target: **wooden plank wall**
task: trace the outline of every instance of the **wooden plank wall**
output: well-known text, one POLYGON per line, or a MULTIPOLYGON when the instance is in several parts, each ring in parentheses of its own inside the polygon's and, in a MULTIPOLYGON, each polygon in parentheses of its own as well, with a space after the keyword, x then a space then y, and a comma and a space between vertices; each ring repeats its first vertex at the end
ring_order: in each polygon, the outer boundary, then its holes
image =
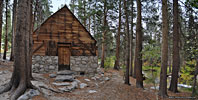
POLYGON ((45 44, 38 50, 33 54, 38 55, 46 55, 46 51, 50 51, 48 46, 49 41, 54 41, 58 44, 59 42, 64 43, 71 43, 71 55, 96 55, 96 41, 91 37, 90 33, 86 31, 86 30, 82 25, 76 18, 68 9, 67 7, 64 7, 50 17, 33 33, 33 41, 34 45, 33 46, 33 50, 43 43, 45 44))

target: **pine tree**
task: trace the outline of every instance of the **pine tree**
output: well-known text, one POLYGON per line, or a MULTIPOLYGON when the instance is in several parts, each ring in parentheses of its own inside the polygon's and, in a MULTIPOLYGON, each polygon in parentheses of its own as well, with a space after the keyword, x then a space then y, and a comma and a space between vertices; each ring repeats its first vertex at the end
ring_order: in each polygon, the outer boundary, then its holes
POLYGON ((141 55, 142 47, 142 42, 143 36, 142 29, 141 20, 142 22, 141 10, 142 12, 141 7, 141 0, 137 0, 137 17, 136 32, 136 42, 135 57, 135 65, 136 71, 135 69, 136 73, 136 87, 141 88, 143 88, 143 81, 142 66, 142 53, 141 55))
POLYGON ((3 20, 2 22, 3 16, 3 4, 4 0, 0 0, 0 59, 1 57, 1 45, 2 31, 2 26, 3 20))
POLYGON ((179 45, 180 37, 179 33, 179 29, 178 24, 179 26, 178 19, 178 0, 173 0, 173 6, 174 10, 173 8, 174 18, 174 22, 173 29, 174 27, 173 32, 173 62, 172 66, 173 65, 171 81, 170 85, 169 90, 175 93, 178 92, 177 86, 178 82, 178 74, 180 66, 180 61, 179 48, 180 50, 179 45))
POLYGON ((162 45, 161 58, 162 56, 161 61, 161 65, 160 80, 159 91, 159 95, 163 97, 167 97, 167 67, 168 63, 167 65, 168 61, 168 19, 167 14, 168 16, 167 4, 167 0, 162 0, 162 27, 163 25, 162 30, 162 45))
POLYGON ((118 70, 119 69, 119 65, 120 59, 119 61, 120 57, 120 36, 121 22, 121 15, 122 17, 121 12, 121 0, 119 0, 119 22, 118 31, 116 37, 116 58, 114 66, 114 69, 118 70))
POLYGON ((4 53, 3 58, 5 61, 6 57, 6 56, 8 48, 8 6, 9 2, 10 1, 6 0, 6 10, 5 14, 6 12, 6 17, 5 30, 5 35, 4 48, 4 53))

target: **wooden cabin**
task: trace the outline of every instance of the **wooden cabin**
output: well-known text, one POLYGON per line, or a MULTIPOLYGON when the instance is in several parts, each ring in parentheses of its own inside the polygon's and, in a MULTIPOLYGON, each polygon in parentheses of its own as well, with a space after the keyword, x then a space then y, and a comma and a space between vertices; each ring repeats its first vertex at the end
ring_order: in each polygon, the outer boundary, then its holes
POLYGON ((81 23, 75 16, 68 8, 69 7, 65 6, 52 15, 33 32, 33 55, 48 56, 58 56, 58 68, 59 70, 66 69, 70 69, 70 56, 97 56, 97 50, 96 41, 92 36, 81 23))

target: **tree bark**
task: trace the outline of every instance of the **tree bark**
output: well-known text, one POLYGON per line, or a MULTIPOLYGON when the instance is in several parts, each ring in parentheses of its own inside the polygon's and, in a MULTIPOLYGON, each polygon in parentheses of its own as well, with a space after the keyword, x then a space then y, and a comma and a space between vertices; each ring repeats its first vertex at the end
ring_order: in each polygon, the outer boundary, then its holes
POLYGON ((178 20, 178 0, 173 0, 173 9, 174 17, 173 22, 174 20, 173 31, 173 64, 171 65, 173 65, 172 69, 173 67, 171 81, 170 85, 169 90, 175 93, 178 92, 177 86, 178 80, 178 74, 180 65, 180 61, 179 48, 179 40, 180 36, 179 34, 179 30, 178 23, 179 25, 178 20))
POLYGON ((107 4, 106 0, 104 0, 104 4, 103 15, 104 13, 103 22, 104 30, 102 36, 102 52, 101 63, 101 67, 104 68, 105 52, 105 43, 106 37, 106 33, 107 29, 106 31, 107 25, 107 19, 106 21, 107 15, 107 11, 106 2, 107 4))
POLYGON ((4 0, 0 0, 0 59, 1 57, 1 45, 2 31, 2 26, 3 20, 2 22, 3 16, 3 4, 4 0))
POLYGON ((142 52, 141 54, 142 50, 142 39, 143 41, 142 36, 143 36, 141 24, 142 17, 141 14, 141 0, 136 0, 137 2, 137 19, 136 34, 136 43, 135 58, 135 65, 136 71, 135 69, 136 73, 136 87, 139 88, 143 88, 143 81, 142 66, 142 52))
POLYGON ((32 37, 33 37, 34 26, 35 16, 34 16, 32 8, 33 8, 33 0, 30 0, 30 24, 29 28, 30 26, 29 38, 28 36, 29 40, 29 59, 30 57, 29 62, 29 66, 30 68, 29 69, 30 79, 33 79, 32 72, 32 58, 33 50, 32 52, 33 41, 32 37))
POLYGON ((193 96, 197 91, 196 90, 197 81, 198 69, 198 57, 196 60, 196 63, 194 75, 194 79, 192 92, 193 96))
POLYGON ((131 36, 130 36, 131 38, 130 42, 131 40, 130 49, 130 76, 133 76, 133 54, 134 56, 133 47, 133 0, 131 0, 131 36))
POLYGON ((6 0, 6 10, 5 14, 6 12, 6 17, 5 30, 5 35, 4 48, 4 53, 3 58, 5 61, 6 58, 7 50, 8 48, 7 47, 8 37, 7 39, 8 31, 8 0, 6 0))
POLYGON ((171 67, 172 69, 171 65, 172 67, 172 62, 171 49, 170 44, 168 47, 168 62, 169 72, 170 74, 172 72, 171 67))
POLYGON ((159 91, 159 95, 163 97, 167 97, 168 96, 167 93, 167 73, 168 57, 168 19, 167 14, 168 16, 167 4, 167 0, 162 0, 162 45, 161 58, 162 56, 161 61, 161 65, 160 80, 159 91))
POLYGON ((128 13, 126 12, 128 12, 127 8, 128 10, 127 6, 127 2, 128 1, 124 0, 124 6, 126 18, 126 22, 127 26, 126 24, 127 31, 126 35, 127 39, 126 42, 127 40, 126 47, 126 54, 127 52, 126 58, 127 62, 126 60, 126 67, 125 80, 125 84, 129 84, 128 85, 130 84, 129 73, 129 69, 130 55, 130 42, 129 29, 128 13))
POLYGON ((28 53, 29 45, 29 35, 30 29, 29 24, 30 16, 30 0, 19 0, 17 8, 17 14, 16 31, 14 43, 14 58, 16 58, 14 61, 14 69, 10 82, 3 88, 5 89, 0 90, 0 94, 1 93, 11 90, 11 95, 10 99, 13 100, 15 100, 26 91, 27 88, 32 88, 32 85, 30 81, 30 72, 28 71, 30 67, 29 66, 29 51, 28 53))
POLYGON ((119 22, 118 31, 116 39, 116 58, 114 66, 114 69, 119 70, 119 66, 120 58, 119 60, 120 56, 120 36, 121 22, 121 0, 119 0, 119 22))
POLYGON ((12 23, 12 38, 11 43, 12 41, 11 48, 10 61, 13 61, 14 59, 14 54, 13 56, 14 52, 13 54, 14 51, 13 45, 14 47, 14 41, 16 29, 16 15, 17 11, 16 13, 17 9, 16 11, 17 4, 17 0, 14 0, 13 5, 13 10, 12 23))

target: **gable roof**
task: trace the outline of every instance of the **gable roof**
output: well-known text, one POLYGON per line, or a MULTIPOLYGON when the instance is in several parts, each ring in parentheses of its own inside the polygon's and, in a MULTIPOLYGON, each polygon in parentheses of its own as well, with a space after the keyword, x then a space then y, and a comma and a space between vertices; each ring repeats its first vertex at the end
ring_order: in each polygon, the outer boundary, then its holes
MULTIPOLYGON (((36 28, 35 31, 33 33, 34 36, 35 34, 40 32, 40 28, 41 30, 43 26, 49 21, 51 20, 49 19, 51 19, 57 15, 59 15, 57 14, 63 11, 68 11, 71 15, 73 18, 73 20, 75 20, 80 24, 80 28, 81 26, 87 34, 88 32, 88 34, 92 40, 94 40, 95 45, 97 42, 90 33, 85 27, 84 25, 83 27, 83 25, 78 19, 71 11, 66 5, 64 6, 56 12, 49 17, 38 27, 37 26, 37 30, 36 28)), ((64 19, 63 21, 65 21, 64 19)))

